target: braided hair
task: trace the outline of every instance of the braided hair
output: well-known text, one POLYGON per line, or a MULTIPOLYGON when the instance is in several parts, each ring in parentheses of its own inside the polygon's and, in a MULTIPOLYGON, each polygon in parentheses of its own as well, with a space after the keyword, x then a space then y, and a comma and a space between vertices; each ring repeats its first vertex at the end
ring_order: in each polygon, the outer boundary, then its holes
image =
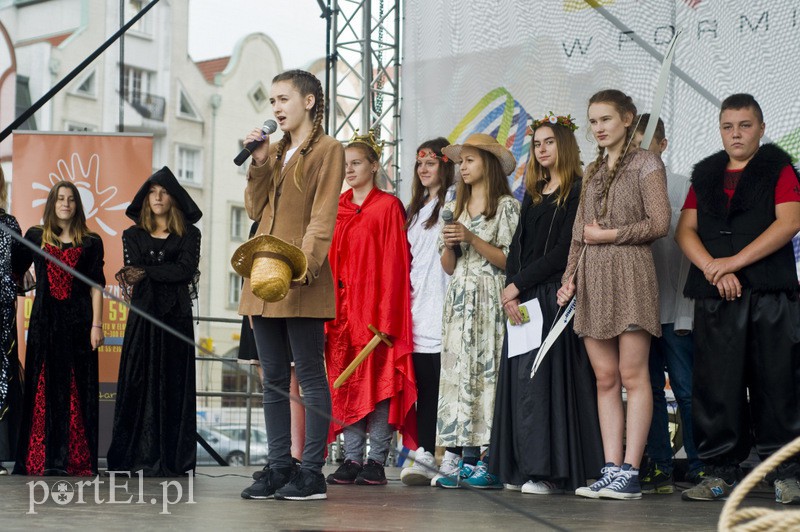
MULTIPOLYGON (((616 89, 607 89, 596 93, 589 99, 589 106, 598 103, 605 103, 613 106, 623 120, 629 116, 632 122, 637 115, 637 109, 631 97, 616 89)), ((623 161, 627 152, 627 148, 609 170, 608 178, 604 184, 602 192, 602 206, 600 216, 607 214, 608 202, 608 195, 612 184, 622 166, 623 161)), ((588 184, 599 172, 606 154, 603 146, 598 146, 598 156, 587 171, 588 177, 583 184, 583 191, 585 191, 588 184)), ((624 141, 626 149, 636 127, 632 124, 626 127, 626 133, 624 141)))
MULTIPOLYGON (((304 97, 310 95, 314 96, 314 105, 310 111, 313 117, 313 129, 301 147, 298 161, 293 176, 294 182, 298 190, 302 190, 303 165, 305 156, 315 141, 324 133, 322 124, 325 105, 322 84, 314 74, 303 70, 289 70, 277 75, 273 78, 272 83, 287 81, 291 82, 294 88, 304 97)), ((276 180, 279 176, 282 168, 281 160, 285 152, 286 147, 291 140, 291 135, 287 131, 278 143, 273 170, 273 175, 276 180)))

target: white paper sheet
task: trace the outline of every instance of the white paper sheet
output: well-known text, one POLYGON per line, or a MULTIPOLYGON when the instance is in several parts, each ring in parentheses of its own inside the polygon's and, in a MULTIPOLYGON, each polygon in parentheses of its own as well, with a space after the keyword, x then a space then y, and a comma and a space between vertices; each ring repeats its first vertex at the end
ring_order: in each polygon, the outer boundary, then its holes
POLYGON ((538 300, 535 298, 520 304, 520 307, 526 307, 530 318, 529 322, 519 325, 513 325, 507 319, 508 343, 508 357, 511 358, 528 352, 539 347, 542 341, 543 322, 543 318, 538 300))

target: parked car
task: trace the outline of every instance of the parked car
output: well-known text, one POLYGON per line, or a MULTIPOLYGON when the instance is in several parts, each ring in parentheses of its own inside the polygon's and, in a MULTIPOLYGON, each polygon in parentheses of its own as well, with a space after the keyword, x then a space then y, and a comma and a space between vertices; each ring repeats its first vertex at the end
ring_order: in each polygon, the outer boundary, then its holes
MULTIPOLYGON (((231 466, 245 466, 246 448, 245 427, 231 426, 216 427, 197 427, 198 434, 231 466)), ((266 433, 263 429, 255 427, 251 430, 250 453, 250 465, 262 465, 266 463, 267 455, 266 433)), ((197 465, 218 465, 217 461, 198 443, 197 448, 197 465)))

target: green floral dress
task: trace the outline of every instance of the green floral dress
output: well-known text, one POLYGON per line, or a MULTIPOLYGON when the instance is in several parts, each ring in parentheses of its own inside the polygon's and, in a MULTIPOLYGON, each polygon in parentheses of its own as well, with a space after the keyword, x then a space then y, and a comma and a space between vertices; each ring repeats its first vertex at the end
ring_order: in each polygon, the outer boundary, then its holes
MULTIPOLYGON (((450 447, 489 445, 494 405, 495 388, 505 330, 505 319, 500 300, 505 283, 505 271, 497 268, 470 246, 462 244, 463 254, 458 260, 445 297, 437 428, 437 445, 450 447)), ((482 214, 471 220, 465 209, 458 220, 480 238, 507 253, 519 220, 520 208, 518 201, 509 195, 500 198, 496 215, 488 221, 482 214)), ((448 202, 444 208, 455 212, 455 202, 448 202)), ((440 235, 438 251, 443 252, 444 244, 440 235)))

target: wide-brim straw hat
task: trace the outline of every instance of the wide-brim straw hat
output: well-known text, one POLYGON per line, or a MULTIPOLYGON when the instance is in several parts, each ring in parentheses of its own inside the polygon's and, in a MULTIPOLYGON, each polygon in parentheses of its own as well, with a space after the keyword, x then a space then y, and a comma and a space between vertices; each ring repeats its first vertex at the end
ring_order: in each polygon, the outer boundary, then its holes
POLYGON ((517 163, 515 158, 511 152, 490 135, 482 133, 473 133, 465 140, 463 144, 450 145, 443 148, 441 152, 456 163, 460 163, 462 159, 461 154, 463 147, 470 147, 491 153, 498 159, 506 176, 511 175, 515 171, 517 163))
POLYGON ((232 268, 241 276, 250 279, 250 286, 254 295, 268 302, 276 302, 282 300, 288 293, 291 281, 301 281, 305 278, 307 270, 307 258, 301 249, 281 239, 271 235, 258 235, 243 243, 234 253, 231 259, 232 268))

